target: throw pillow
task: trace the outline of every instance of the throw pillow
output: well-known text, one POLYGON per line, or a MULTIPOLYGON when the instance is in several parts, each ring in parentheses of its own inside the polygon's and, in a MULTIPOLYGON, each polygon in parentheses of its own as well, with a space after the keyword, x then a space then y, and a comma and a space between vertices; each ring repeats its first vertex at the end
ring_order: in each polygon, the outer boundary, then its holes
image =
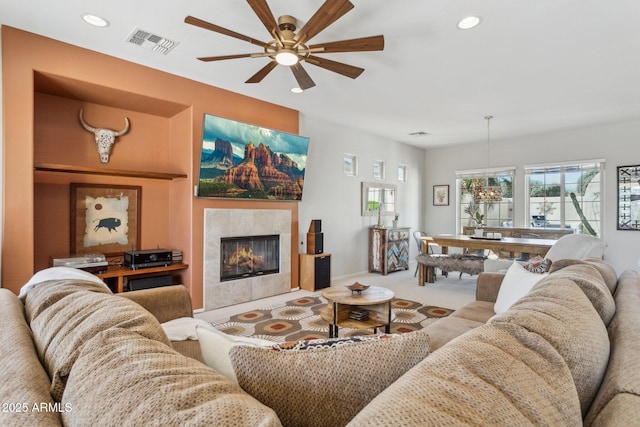
POLYGON ((497 314, 504 312, 513 304, 522 297, 526 295, 537 282, 548 275, 548 273, 541 274, 528 272, 523 266, 514 261, 506 273, 499 290, 494 307, 494 312, 497 314))
POLYGON ((283 350, 281 345, 270 349, 244 346, 237 346, 231 349, 231 360, 240 385, 246 391, 267 406, 275 410, 283 425, 296 426, 332 426, 345 425, 371 400, 411 368, 428 356, 430 349, 430 338, 423 330, 408 333, 388 335, 383 338, 363 338, 346 340, 323 340, 315 343, 303 343, 294 345, 294 350, 283 350))
POLYGON ((196 332, 200 345, 203 359, 205 364, 233 381, 237 383, 238 381, 230 360, 230 350, 235 346, 265 347, 270 348, 274 345, 274 342, 266 340, 240 336, 233 336, 222 332, 209 325, 206 326, 199 324, 196 327, 196 332))
POLYGON ((523 267, 528 271, 534 273, 544 273, 548 272, 551 267, 552 263, 551 259, 545 259, 538 255, 534 258, 530 259, 523 267))

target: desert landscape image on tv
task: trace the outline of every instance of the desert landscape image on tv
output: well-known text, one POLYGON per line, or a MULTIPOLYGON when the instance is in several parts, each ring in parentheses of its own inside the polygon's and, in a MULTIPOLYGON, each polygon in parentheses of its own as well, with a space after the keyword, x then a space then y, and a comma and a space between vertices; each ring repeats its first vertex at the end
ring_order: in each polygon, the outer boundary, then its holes
POLYGON ((204 119, 198 191, 198 197, 236 198, 282 200, 301 200, 304 184, 304 179, 309 143, 309 139, 301 136, 205 114, 204 119))

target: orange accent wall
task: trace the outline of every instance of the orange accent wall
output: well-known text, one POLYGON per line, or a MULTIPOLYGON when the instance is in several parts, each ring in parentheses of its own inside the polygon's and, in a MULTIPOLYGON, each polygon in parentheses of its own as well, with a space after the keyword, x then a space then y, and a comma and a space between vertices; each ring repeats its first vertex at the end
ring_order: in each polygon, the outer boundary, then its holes
POLYGON ((2 31, 4 161, 2 269, 2 286, 17 292, 33 273, 47 266, 49 256, 69 253, 70 207, 69 182, 136 185, 142 186, 141 250, 159 247, 182 249, 185 262, 191 267, 181 277, 190 290, 195 308, 203 307, 202 265, 204 208, 262 209, 283 209, 292 211, 292 287, 298 285, 298 206, 296 202, 249 201, 194 198, 193 189, 197 183, 203 117, 206 113, 293 133, 298 133, 299 115, 297 111, 255 99, 5 26, 2 31), (33 171, 37 162, 65 164, 86 167, 187 174, 187 178, 169 180, 33 171), (131 120, 131 130, 116 141, 109 164, 100 164, 92 134, 80 127, 77 116, 79 108, 85 109, 84 119, 93 126, 120 129, 124 127, 124 116, 131 120))

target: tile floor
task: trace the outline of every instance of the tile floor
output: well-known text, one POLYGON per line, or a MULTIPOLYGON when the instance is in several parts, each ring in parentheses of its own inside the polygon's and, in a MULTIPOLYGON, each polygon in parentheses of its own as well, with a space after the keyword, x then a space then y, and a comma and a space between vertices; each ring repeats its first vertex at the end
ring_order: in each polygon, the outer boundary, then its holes
MULTIPOLYGON (((348 285, 357 282, 368 285, 385 287, 392 290, 399 297, 431 305, 456 309, 475 299, 476 281, 477 277, 464 274, 459 279, 459 273, 454 272, 445 277, 438 275, 436 282, 427 284, 423 286, 418 286, 417 279, 414 275, 415 269, 415 263, 409 270, 394 272, 384 276, 377 273, 366 273, 334 279, 331 286, 348 285)), ((194 317, 208 321, 221 320, 233 315, 256 309, 279 305, 286 301, 315 293, 303 290, 296 290, 284 294, 213 310, 196 313, 194 317)))

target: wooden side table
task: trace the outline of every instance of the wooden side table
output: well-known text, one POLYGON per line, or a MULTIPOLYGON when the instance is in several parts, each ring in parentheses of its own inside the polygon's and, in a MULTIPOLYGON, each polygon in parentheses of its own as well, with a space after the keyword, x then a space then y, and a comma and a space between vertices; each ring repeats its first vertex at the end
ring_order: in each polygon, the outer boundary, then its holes
POLYGON ((321 310, 320 314, 322 319, 329 323, 329 338, 338 337, 338 328, 343 327, 355 329, 373 329, 375 333, 379 327, 385 327, 385 333, 389 333, 393 317, 391 302, 395 295, 391 290, 382 287, 372 286, 360 293, 351 291, 345 286, 336 286, 323 289, 322 295, 328 302, 327 306, 321 310), (368 310, 368 320, 358 320, 350 318, 350 312, 360 309, 368 310))

